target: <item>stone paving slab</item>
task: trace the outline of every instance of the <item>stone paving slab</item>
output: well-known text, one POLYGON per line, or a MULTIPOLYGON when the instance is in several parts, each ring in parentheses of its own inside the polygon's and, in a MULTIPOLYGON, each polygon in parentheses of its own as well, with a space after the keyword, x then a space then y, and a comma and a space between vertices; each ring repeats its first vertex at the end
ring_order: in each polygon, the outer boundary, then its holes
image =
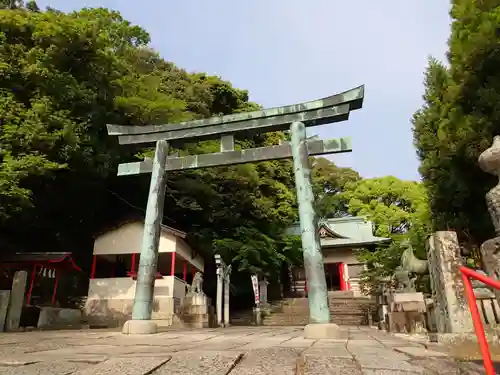
POLYGON ((363 375, 363 373, 357 364, 353 359, 326 357, 321 357, 305 355, 302 359, 297 368, 297 375, 317 375, 321 374, 338 375, 363 375))
POLYGON ((381 369, 363 369, 362 372, 363 375, 408 375, 429 374, 426 372, 410 372, 401 370, 381 369))
POLYGON ((279 347, 284 347, 303 348, 307 348, 313 345, 317 340, 307 339, 306 339, 302 337, 296 337, 289 340, 286 340, 276 345, 279 347))
POLYGON ((87 368, 92 364, 85 363, 57 361, 58 362, 47 362, 30 364, 25 366, 19 367, 0 367, 0 375, 9 375, 11 374, 16 375, 60 375, 73 374, 79 370, 87 368))
POLYGON ((394 350, 410 356, 413 357, 427 358, 428 357, 448 357, 448 354, 427 349, 424 347, 395 347, 394 350))
POLYGON ((270 339, 265 339, 267 340, 256 340, 246 344, 239 348, 242 350, 252 350, 257 349, 270 348, 274 347, 278 345, 284 341, 283 339, 274 340, 270 339))
POLYGON ((166 330, 156 335, 144 336, 125 336, 118 332, 108 331, 90 331, 11 333, 0 336, 0 374, 24 374, 85 375, 114 374, 133 375, 154 374, 251 375, 273 375, 346 374, 433 375, 483 374, 482 365, 458 362, 446 357, 446 347, 432 348, 372 329, 353 327, 340 327, 346 338, 335 340, 309 340, 303 338, 303 328, 291 327, 231 327, 223 329, 166 330))
POLYGON ((301 353, 300 349, 294 348, 268 348, 270 349, 254 350, 247 353, 230 373, 232 375, 267 375, 271 374, 276 375, 295 375, 297 360, 301 353))
POLYGON ((337 358, 352 359, 355 357, 344 347, 317 347, 311 346, 302 353, 308 357, 328 357, 337 358))
POLYGON ((117 374, 126 375, 144 375, 152 373, 170 360, 170 357, 164 357, 162 358, 114 358, 103 362, 99 364, 87 367, 85 369, 74 372, 73 375, 113 375, 117 374))
POLYGON ((373 355, 371 354, 367 355, 355 356, 355 359, 359 364, 362 368, 371 369, 397 370, 418 373, 423 373, 424 367, 412 364, 409 362, 410 358, 406 356, 400 355, 394 352, 391 356, 387 356, 373 355))
MULTIPOLYGON (((159 375, 227 375, 243 354, 237 353, 230 354, 224 353, 189 353, 191 354, 179 355, 174 357, 162 366, 150 374, 159 375)), ((137 372, 135 375, 139 375, 137 372)))

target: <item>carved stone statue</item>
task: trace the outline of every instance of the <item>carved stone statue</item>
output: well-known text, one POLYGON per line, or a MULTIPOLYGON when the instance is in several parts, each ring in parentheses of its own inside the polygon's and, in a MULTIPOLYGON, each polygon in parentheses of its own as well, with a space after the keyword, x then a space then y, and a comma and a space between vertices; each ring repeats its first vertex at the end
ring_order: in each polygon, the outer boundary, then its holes
POLYGON ((414 254, 413 249, 409 241, 407 240, 402 241, 401 246, 405 248, 401 257, 400 266, 398 266, 394 274, 394 277, 397 282, 399 292, 400 291, 405 291, 412 292, 416 291, 415 284, 417 277, 409 277, 415 274, 420 275, 426 273, 428 269, 428 261, 418 259, 414 254))
POLYGON ((188 294, 192 295, 193 294, 203 294, 203 288, 202 290, 203 282, 203 278, 202 273, 198 272, 196 272, 194 276, 190 287, 189 288, 188 294))
MULTIPOLYGON (((486 202, 491 219, 495 229, 496 237, 485 241, 481 246, 481 252, 484 269, 489 276, 498 279, 500 275, 500 180, 486 195, 486 202)), ((479 165, 483 171, 494 175, 500 178, 500 136, 495 136, 491 147, 483 152, 479 157, 479 165)), ((497 300, 500 304, 500 291, 494 290, 497 300)))

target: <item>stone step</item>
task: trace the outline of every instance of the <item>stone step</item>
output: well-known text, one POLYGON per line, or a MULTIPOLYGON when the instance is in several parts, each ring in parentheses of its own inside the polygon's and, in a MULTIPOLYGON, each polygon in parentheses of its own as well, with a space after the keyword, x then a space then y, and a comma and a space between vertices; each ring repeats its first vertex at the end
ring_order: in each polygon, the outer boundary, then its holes
MULTIPOLYGON (((268 326, 299 326, 306 325, 310 322, 308 317, 275 316, 270 316, 263 319, 263 325, 268 326)), ((332 315, 331 318, 332 322, 339 325, 367 325, 368 323, 366 316, 354 315, 332 315)))

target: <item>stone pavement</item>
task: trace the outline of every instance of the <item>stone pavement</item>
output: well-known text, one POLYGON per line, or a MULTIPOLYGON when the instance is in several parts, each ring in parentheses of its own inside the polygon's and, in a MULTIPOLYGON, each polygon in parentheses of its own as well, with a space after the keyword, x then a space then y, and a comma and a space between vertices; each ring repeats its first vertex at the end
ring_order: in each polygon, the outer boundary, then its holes
POLYGON ((368 327, 342 327, 343 338, 335 340, 309 340, 302 337, 303 327, 233 327, 224 329, 169 330, 152 336, 125 336, 118 332, 105 330, 8 333, 0 334, 0 374, 31 375, 60 375, 64 374, 83 375, 102 375, 106 374, 139 375, 145 374, 162 375, 190 374, 217 375, 268 375, 301 375, 324 374, 352 375, 399 374, 403 375, 422 374, 450 375, 455 374, 481 374, 485 372, 479 365, 451 360, 442 350, 425 349, 424 345, 395 337, 368 327))

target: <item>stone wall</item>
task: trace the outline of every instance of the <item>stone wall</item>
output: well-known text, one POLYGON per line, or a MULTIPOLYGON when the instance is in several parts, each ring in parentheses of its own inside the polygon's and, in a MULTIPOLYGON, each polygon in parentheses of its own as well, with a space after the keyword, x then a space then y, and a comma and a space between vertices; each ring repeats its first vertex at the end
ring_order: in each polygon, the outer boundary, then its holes
MULTIPOLYGON (((88 299, 85 304, 84 313, 85 320, 92 326, 118 327, 122 325, 128 320, 130 320, 132 315, 133 299, 88 299)), ((179 301, 173 297, 157 297, 154 299, 152 317, 153 320, 162 320, 165 325, 171 325, 174 319, 174 315, 175 311, 174 306, 179 306, 179 301)))

